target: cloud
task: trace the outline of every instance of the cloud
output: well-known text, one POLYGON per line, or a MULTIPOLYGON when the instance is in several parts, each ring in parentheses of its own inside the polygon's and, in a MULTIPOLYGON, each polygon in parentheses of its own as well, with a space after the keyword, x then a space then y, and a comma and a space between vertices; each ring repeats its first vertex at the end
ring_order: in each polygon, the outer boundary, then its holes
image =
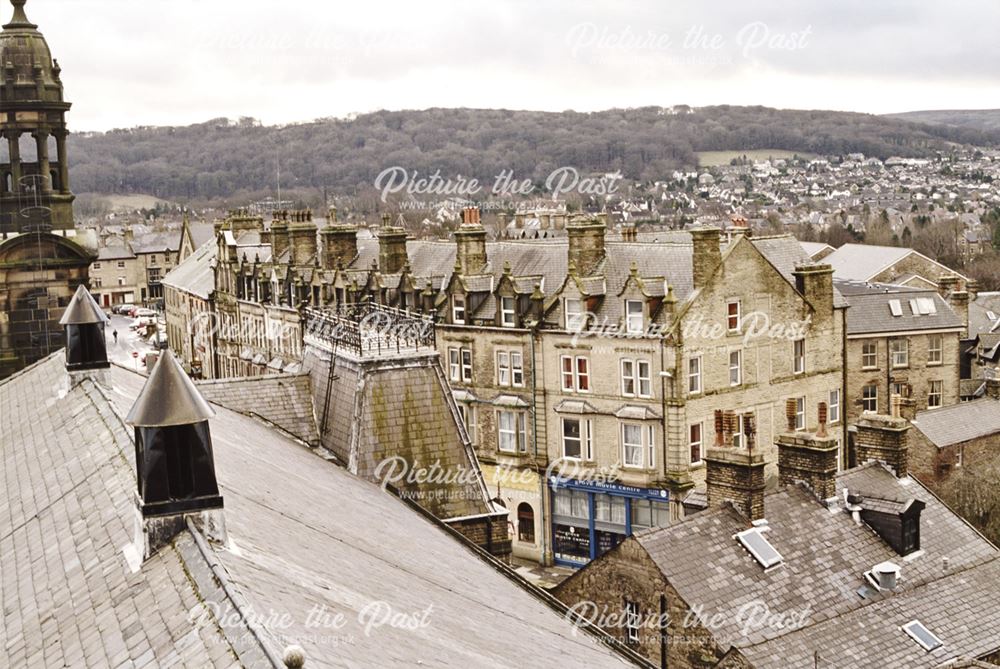
POLYGON ((991 33, 1000 20, 1000 4, 993 0, 804 2, 791 0, 641 1, 572 2, 568 0, 452 3, 442 0, 339 3, 325 1, 195 0, 32 0, 26 7, 62 64, 74 129, 93 130, 151 124, 185 124, 222 116, 253 116, 273 124, 373 110, 453 106, 591 110, 617 106, 688 104, 761 104, 780 107, 848 109, 877 112, 946 107, 1000 107, 1000 44, 991 33))

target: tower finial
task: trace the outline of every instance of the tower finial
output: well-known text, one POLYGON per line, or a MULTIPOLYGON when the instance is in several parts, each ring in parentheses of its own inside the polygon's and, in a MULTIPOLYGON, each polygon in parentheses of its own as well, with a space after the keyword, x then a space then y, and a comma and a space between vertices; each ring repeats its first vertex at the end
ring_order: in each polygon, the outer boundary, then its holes
POLYGON ((14 28, 18 27, 37 28, 37 25, 31 23, 27 18, 24 9, 27 0, 10 0, 14 8, 14 14, 10 22, 3 27, 6 28, 14 28))

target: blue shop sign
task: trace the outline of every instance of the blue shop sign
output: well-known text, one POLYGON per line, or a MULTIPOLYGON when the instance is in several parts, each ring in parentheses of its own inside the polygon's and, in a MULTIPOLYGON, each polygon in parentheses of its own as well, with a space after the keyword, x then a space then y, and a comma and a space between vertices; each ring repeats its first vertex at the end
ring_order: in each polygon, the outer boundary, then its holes
POLYGON ((561 488, 566 488, 597 493, 602 493, 639 499, 655 500, 664 502, 669 501, 669 492, 664 489, 653 489, 641 488, 610 481, 584 481, 573 479, 568 479, 552 476, 550 480, 550 487, 554 490, 561 488))

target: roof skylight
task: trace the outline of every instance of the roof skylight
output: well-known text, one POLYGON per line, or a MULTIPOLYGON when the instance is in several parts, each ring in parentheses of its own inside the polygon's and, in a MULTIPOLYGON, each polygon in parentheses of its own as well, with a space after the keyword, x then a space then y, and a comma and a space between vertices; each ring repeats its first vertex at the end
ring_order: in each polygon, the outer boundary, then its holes
POLYGON ((766 569, 779 564, 783 561, 783 557, 778 552, 764 537, 758 528, 754 528, 736 533, 736 538, 751 555, 766 569))

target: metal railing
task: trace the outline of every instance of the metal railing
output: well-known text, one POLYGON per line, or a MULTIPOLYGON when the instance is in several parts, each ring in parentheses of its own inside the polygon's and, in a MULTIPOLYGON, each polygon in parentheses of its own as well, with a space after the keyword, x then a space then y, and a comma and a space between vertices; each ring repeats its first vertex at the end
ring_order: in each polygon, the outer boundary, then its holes
POLYGON ((436 339, 434 323, 432 318, 411 312, 373 303, 365 302, 355 304, 339 305, 334 309, 305 308, 305 336, 311 336, 341 349, 345 349, 360 357, 436 349, 436 339))

